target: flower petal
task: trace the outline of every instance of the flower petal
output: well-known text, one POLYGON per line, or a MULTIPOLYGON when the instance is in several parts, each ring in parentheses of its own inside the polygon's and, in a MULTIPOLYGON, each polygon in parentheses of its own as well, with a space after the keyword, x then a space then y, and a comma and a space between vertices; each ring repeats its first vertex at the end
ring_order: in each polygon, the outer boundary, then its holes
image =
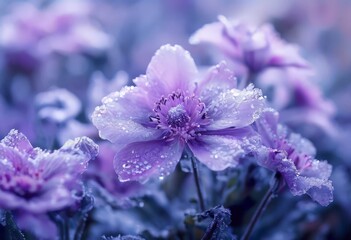
POLYGON ((116 154, 114 161, 115 170, 118 175, 120 181, 122 182, 134 180, 139 181, 144 181, 153 176, 160 177, 168 175, 172 172, 179 161, 185 145, 181 142, 176 140, 167 143, 165 140, 156 140, 154 141, 132 143, 128 145, 116 154))
MULTIPOLYGON (((333 188, 332 183, 329 179, 328 181, 321 182, 320 184, 316 185, 316 184, 307 191, 307 193, 313 200, 317 201, 320 205, 324 206, 328 206, 332 201, 333 203, 333 188)), ((313 181, 315 180, 311 180, 309 181, 313 181)))
POLYGON ((295 196, 299 196, 304 194, 308 194, 312 199, 316 201, 323 206, 326 206, 333 201, 333 189, 331 181, 328 179, 331 173, 331 166, 325 162, 322 162, 317 160, 313 160, 311 166, 300 171, 296 167, 294 163, 291 159, 285 158, 285 156, 282 152, 271 150, 268 157, 264 160, 259 162, 259 164, 272 170, 280 173, 284 178, 291 192, 295 196))
POLYGON ((288 66, 300 68, 308 68, 309 66, 308 62, 304 59, 300 55, 298 46, 293 44, 288 44, 278 37, 272 25, 267 24, 260 29, 267 37, 270 44, 270 55, 267 61, 267 66, 288 66))
POLYGON ((33 153, 33 149, 34 150, 31 144, 25 135, 18 131, 19 130, 12 129, 5 138, 1 140, 1 143, 11 148, 13 148, 22 153, 29 154, 33 153))
MULTIPOLYGON (((214 45, 230 56, 234 56, 235 57, 241 54, 239 50, 236 46, 235 40, 230 38, 227 32, 228 29, 223 22, 224 21, 218 21, 220 22, 216 22, 204 25, 203 27, 198 30, 191 36, 189 40, 190 44, 209 43, 214 45)), ((222 16, 220 16, 220 19, 222 20, 226 19, 222 16)))
POLYGON ((147 102, 145 94, 142 90, 137 87, 124 87, 121 91, 112 93, 104 98, 103 97, 102 103, 104 104, 96 108, 92 116, 92 123, 98 128, 100 137, 108 140, 114 143, 125 144, 138 141, 146 141, 156 139, 161 134, 158 130, 146 127, 149 123, 149 117, 152 112, 151 108, 146 106, 147 102))
POLYGON ((27 156, 18 151, 17 149, 6 146, 2 144, 0 144, 0 175, 1 179, 0 183, 8 184, 8 183, 5 179, 7 174, 10 178, 11 176, 16 174, 17 171, 28 171, 28 169, 30 169, 34 167, 34 162, 33 164, 32 159, 27 159, 27 156))
POLYGON ((44 213, 50 211, 58 210, 63 208, 68 205, 72 204, 73 199, 70 192, 63 186, 52 185, 52 186, 41 193, 37 197, 33 197, 29 200, 23 197, 18 195, 11 192, 5 191, 0 190, 0 207, 4 209, 16 210, 20 210, 27 211, 33 213, 44 213))
POLYGON ((206 73, 202 80, 197 87, 195 92, 206 105, 211 103, 212 99, 217 96, 222 92, 237 87, 237 81, 235 77, 233 72, 228 68, 226 62, 223 61, 216 65, 210 68, 206 73))
POLYGON ((86 137, 78 137, 73 140, 69 140, 61 147, 59 151, 62 152, 66 152, 70 153, 74 155, 77 155, 77 153, 86 155, 86 156, 90 161, 90 159, 94 159, 98 154, 98 145, 95 144, 90 138, 86 137))
POLYGON ((262 113, 260 118, 256 121, 255 120, 255 125, 259 134, 260 134, 264 145, 268 147, 276 148, 276 142, 275 140, 277 137, 279 115, 278 112, 273 109, 269 108, 266 108, 262 113))
POLYGON ((195 89, 195 84, 194 82, 197 75, 197 68, 193 60, 188 51, 177 45, 173 46, 169 45, 164 45, 157 51, 151 60, 146 72, 146 78, 136 78, 134 81, 137 86, 143 88, 147 92, 149 97, 155 101, 158 101, 162 96, 166 96, 174 91, 181 90, 187 91, 195 89))
POLYGON ((81 137, 74 140, 67 141, 60 149, 55 151, 52 153, 44 153, 38 157, 39 168, 42 169, 43 178, 49 181, 55 182, 59 178, 61 182, 64 180, 69 181, 85 171, 90 160, 94 159, 98 153, 98 146, 90 139, 86 137, 81 137))
MULTIPOLYGON (((259 142, 258 136, 256 136, 251 128, 243 128, 238 130, 234 129, 231 129, 228 131, 228 135, 203 135, 197 139, 193 141, 189 142, 189 146, 195 157, 209 168, 214 171, 220 171, 225 169, 229 167, 235 167, 238 165, 240 158, 253 151, 259 142)), ((221 133, 225 132, 223 130, 221 133)))
POLYGON ((280 112, 281 122, 286 124, 292 127, 301 127, 302 125, 306 125, 310 126, 310 125, 318 127, 318 130, 321 130, 333 138, 337 137, 338 131, 334 124, 331 116, 323 113, 323 112, 313 109, 305 107, 293 107, 295 108, 286 109, 280 112))
POLYGON ((316 155, 316 150, 313 144, 308 139, 304 138, 300 135, 295 133, 291 133, 288 140, 289 142, 293 147, 298 153, 313 157, 316 155))
POLYGON ((208 112, 209 118, 214 120, 207 128, 211 130, 223 129, 233 127, 238 128, 247 126, 251 124, 260 117, 261 112, 265 109, 266 103, 261 91, 258 89, 253 87, 253 85, 249 85, 245 90, 232 89, 221 93, 215 98, 214 98, 207 108, 208 112))

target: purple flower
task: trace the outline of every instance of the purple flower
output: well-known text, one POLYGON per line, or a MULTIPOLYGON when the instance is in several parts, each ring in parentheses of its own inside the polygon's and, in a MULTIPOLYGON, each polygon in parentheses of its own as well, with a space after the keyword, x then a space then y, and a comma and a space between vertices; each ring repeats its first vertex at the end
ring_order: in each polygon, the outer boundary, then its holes
POLYGON ((54 89, 49 91, 40 93, 36 95, 35 99, 35 103, 38 113, 38 117, 42 120, 47 120, 54 123, 62 123, 67 121, 72 118, 76 117, 81 110, 81 103, 77 97, 66 89, 54 89))
POLYGON ((104 98, 101 106, 97 107, 92 117, 93 124, 98 128, 100 136, 116 144, 122 145, 122 149, 115 156, 114 167, 121 181, 137 180, 142 181, 154 175, 162 177, 169 174, 175 167, 185 149, 190 149, 197 159, 213 170, 219 171, 229 167, 235 167, 238 163, 238 159, 248 151, 255 138, 250 126, 259 116, 265 105, 265 101, 260 90, 255 88, 251 85, 242 91, 235 88, 236 80, 223 62, 211 68, 205 76, 198 74, 195 64, 189 53, 179 46, 164 45, 160 48, 152 59, 145 74, 133 80, 136 86, 124 87, 121 91, 112 93, 104 98))
POLYGON ((74 201, 71 192, 75 187, 80 176, 85 170, 89 161, 97 155, 98 150, 97 145, 88 138, 84 137, 68 141, 58 150, 52 152, 44 151, 38 148, 33 148, 30 143, 24 135, 16 130, 11 130, 9 134, 0 142, 0 208, 11 210, 19 210, 34 214, 43 213, 60 209, 69 205, 74 201))
POLYGON ((313 129, 316 129, 319 133, 321 129, 331 137, 336 137, 337 131, 332 121, 336 111, 334 104, 329 100, 324 97, 322 92, 318 86, 311 81, 312 75, 310 71, 303 71, 300 69, 291 69, 270 69, 259 75, 255 82, 257 86, 261 88, 263 92, 271 92, 272 94, 268 96, 271 106, 277 110, 279 110, 280 116, 280 121, 293 129, 304 130, 304 134, 313 135, 308 133, 309 132, 302 128, 307 125, 309 126, 311 133, 313 133, 313 129), (310 128, 312 125, 318 128, 310 128))
POLYGON ((235 61, 247 67, 250 72, 258 72, 268 67, 306 67, 307 65, 305 60, 299 55, 297 47, 293 45, 285 43, 277 34, 271 25, 267 24, 260 26, 247 25, 240 22, 230 22, 223 16, 219 16, 219 22, 208 24, 197 31, 190 39, 190 43, 194 44, 203 43, 209 43, 214 45, 219 48, 222 52, 235 61))
POLYGON ((17 4, 9 15, 5 16, 0 27, 0 45, 7 50, 18 52, 22 51, 27 52, 36 57, 54 52, 65 54, 85 52, 94 53, 106 50, 111 44, 111 38, 101 30, 89 17, 94 7, 87 2, 81 1, 57 1, 44 9, 39 9, 36 5, 29 3, 17 4))
POLYGON ((312 143, 306 139, 297 134, 288 132, 287 128, 278 124, 278 113, 271 109, 268 109, 262 114, 260 119, 255 122, 258 131, 262 137, 263 142, 266 147, 263 155, 259 157, 258 163, 267 168, 278 172, 284 177, 285 181, 293 195, 300 195, 307 194, 321 205, 326 206, 333 201, 333 188, 332 183, 329 179, 333 167, 325 161, 320 161, 315 159, 316 151, 312 143))

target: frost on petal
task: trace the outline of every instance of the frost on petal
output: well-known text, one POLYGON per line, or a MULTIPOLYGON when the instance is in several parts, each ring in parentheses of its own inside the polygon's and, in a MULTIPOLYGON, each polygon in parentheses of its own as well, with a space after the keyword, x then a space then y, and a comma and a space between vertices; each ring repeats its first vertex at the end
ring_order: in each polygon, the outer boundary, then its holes
POLYGON ((162 140, 154 140, 156 141, 141 142, 137 142, 129 144, 116 154, 114 161, 115 170, 118 175, 120 181, 144 181, 152 177, 163 177, 170 174, 174 169, 179 160, 184 149, 184 144, 176 140, 168 142, 162 140))
POLYGON ((266 105, 265 99, 262 95, 262 91, 252 86, 254 85, 249 85, 245 90, 232 89, 221 93, 215 98, 214 98, 207 108, 208 112, 209 118, 214 120, 207 128, 211 130, 222 129, 232 127, 238 128, 247 126, 253 123, 257 119, 259 118, 261 113, 264 109, 266 105))
POLYGON ((275 140, 277 137, 277 131, 279 115, 278 112, 273 109, 269 108, 266 108, 262 113, 260 117, 256 122, 255 120, 255 126, 257 130, 257 131, 261 136, 264 145, 268 147, 276 147, 275 144, 275 140))
POLYGON ((69 140, 61 147, 59 151, 64 152, 68 152, 72 154, 72 155, 82 153, 86 155, 88 159, 94 159, 98 154, 98 145, 93 142, 90 138, 86 137, 80 137, 73 140, 69 140))
POLYGON ((163 96, 165 96, 177 90, 192 90, 196 87, 194 81, 197 75, 197 70, 194 61, 188 51, 177 45, 173 46, 169 45, 164 45, 155 53, 148 66, 145 78, 138 79, 134 81, 137 86, 143 88, 147 92, 149 97, 157 101, 163 96))
POLYGON ((75 140, 69 141, 60 149, 53 152, 45 151, 38 149, 32 149, 30 144, 24 135, 20 134, 13 130, 0 144, 0 208, 15 210, 22 210, 34 213, 43 213, 60 209, 71 204, 73 201, 71 191, 76 188, 79 182, 79 175, 83 173, 86 169, 88 162, 98 154, 98 147, 93 141, 86 137, 76 138, 75 140))
POLYGON ((300 173, 307 177, 312 177, 319 178, 324 180, 328 180, 331 175, 332 171, 332 166, 326 161, 324 161, 314 160, 311 164, 309 168, 306 168, 300 173))
POLYGON ((304 185, 310 187, 307 189, 307 193, 313 199, 322 205, 325 206, 333 201, 333 188, 332 183, 329 179, 332 171, 332 166, 325 161, 314 160, 309 168, 304 169, 301 172, 301 176, 304 177, 304 185))
POLYGON ((42 172, 44 179, 57 178, 64 178, 68 180, 71 179, 85 171, 90 160, 94 159, 98 153, 98 146, 90 139, 86 137, 81 137, 74 140, 70 140, 65 143, 60 149, 55 151, 52 153, 45 153, 38 157, 39 167, 43 169, 42 172))
POLYGON ((304 138, 300 135, 295 133, 291 133, 289 136, 289 143, 294 146, 295 151, 299 152, 300 154, 304 154, 313 157, 316 155, 316 150, 314 146, 308 139, 304 138))
POLYGON ((92 116, 92 121, 99 131, 100 138, 106 139, 114 143, 125 144, 138 141, 146 141, 156 139, 161 132, 154 129, 146 127, 149 122, 149 117, 153 110, 146 106, 147 100, 145 97, 145 93, 136 87, 124 87, 121 91, 112 93, 104 98, 102 101, 103 105, 96 107, 96 108, 92 116))
POLYGON ((313 177, 308 177, 304 176, 300 175, 302 176, 296 176, 296 177, 293 182, 288 182, 288 185, 293 195, 298 195, 307 194, 314 200, 323 206, 326 206, 330 204, 333 200, 333 188, 332 183, 330 180, 313 177))
POLYGON ((5 138, 1 140, 1 144, 3 144, 11 148, 13 148, 22 153, 24 153, 31 154, 33 151, 34 150, 31 144, 25 135, 18 131, 14 129, 12 129, 5 138))
POLYGON ((322 183, 312 187, 307 191, 307 193, 310 197, 321 205, 324 206, 328 206, 332 201, 333 203, 333 188, 331 180, 323 182, 322 183))
POLYGON ((245 130, 241 129, 237 130, 233 129, 227 133, 231 135, 223 135, 222 131, 220 135, 203 135, 197 139, 193 141, 189 142, 189 146, 195 157, 209 168, 215 171, 220 171, 225 169, 229 167, 236 167, 238 164, 240 159, 250 152, 255 149, 255 145, 258 143, 258 139, 252 135, 252 132, 248 129, 245 130))
POLYGON ((32 161, 28 160, 29 159, 24 158, 20 151, 15 148, 12 148, 2 144, 0 144, 0 174, 1 178, 0 181, 0 185, 4 184, 5 185, 10 184, 10 178, 8 182, 6 179, 11 176, 11 175, 16 173, 16 171, 29 171, 27 170, 34 166, 32 161))
POLYGON ((234 88, 236 88, 237 84, 237 80, 234 76, 234 74, 227 66, 226 62, 223 61, 209 69, 197 87, 195 92, 205 104, 209 104, 214 97, 218 96, 222 92, 234 88))
POLYGON ((283 177, 289 188, 291 193, 295 196, 299 196, 304 194, 308 194, 313 200, 317 201, 320 205, 326 206, 333 201, 333 189, 331 181, 329 179, 331 172, 331 167, 328 163, 324 161, 312 160, 309 166, 302 169, 297 168, 297 167, 292 159, 286 158, 285 152, 277 150, 272 150, 268 152, 268 157, 264 160, 259 162, 259 164, 272 170, 280 173, 283 177))

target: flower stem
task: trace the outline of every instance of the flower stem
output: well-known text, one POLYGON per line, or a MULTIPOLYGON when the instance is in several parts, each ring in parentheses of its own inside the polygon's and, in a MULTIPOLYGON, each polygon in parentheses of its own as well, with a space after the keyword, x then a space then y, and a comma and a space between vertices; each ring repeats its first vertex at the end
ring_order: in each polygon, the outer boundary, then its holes
POLYGON ((273 182, 272 182, 270 187, 264 196, 255 212, 250 221, 242 237, 241 236, 241 240, 246 240, 250 239, 250 236, 255 226, 255 225, 262 214, 272 199, 273 198, 274 198, 276 193, 279 188, 280 183, 280 179, 278 175, 276 174, 275 173, 273 182))
POLYGON ((77 229, 74 236, 74 240, 81 240, 83 236, 84 231, 86 226, 86 222, 88 217, 88 213, 85 213, 82 217, 82 218, 79 222, 77 229))
POLYGON ((5 214, 6 219, 6 223, 9 229, 10 234, 10 238, 12 239, 25 240, 25 236, 24 235, 18 227, 15 222, 13 218, 13 216, 11 212, 7 211, 5 214))
POLYGON ((59 228, 60 236, 60 240, 69 240, 69 228, 68 224, 67 219, 65 219, 58 213, 49 213, 49 216, 52 220, 57 226, 59 228))
POLYGON ((197 166, 195 157, 193 156, 191 156, 191 160, 193 172, 197 192, 200 206, 200 209, 202 212, 205 211, 205 206, 203 197, 200 185, 199 179, 197 166))
POLYGON ((204 235, 201 239, 202 240, 209 240, 213 239, 214 232, 216 231, 216 228, 218 228, 219 222, 218 216, 215 216, 212 222, 206 231, 204 235))

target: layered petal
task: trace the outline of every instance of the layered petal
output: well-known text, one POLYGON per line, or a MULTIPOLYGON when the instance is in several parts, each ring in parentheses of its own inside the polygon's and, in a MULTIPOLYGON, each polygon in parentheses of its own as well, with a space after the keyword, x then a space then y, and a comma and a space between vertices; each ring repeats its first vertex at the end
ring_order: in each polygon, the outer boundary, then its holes
POLYGON ((153 176, 157 176, 162 177, 168 175, 172 172, 179 161, 184 149, 184 143, 176 139, 172 141, 158 140, 143 142, 137 142, 129 144, 116 154, 114 161, 115 170, 121 182, 134 180, 139 181, 144 181, 153 176))
POLYGON ((308 194, 312 199, 316 201, 323 206, 329 205, 333 200, 333 188, 332 183, 329 179, 331 173, 332 167, 326 161, 322 161, 314 160, 310 168, 304 170, 299 172, 294 180, 295 181, 288 181, 291 179, 287 178, 286 181, 287 181, 291 191, 295 195, 308 194))
POLYGON ((98 128, 100 137, 108 140, 114 143, 123 144, 127 144, 133 142, 153 140, 159 137, 161 133, 157 129, 147 127, 150 121, 149 118, 153 110, 147 106, 148 101, 144 91, 137 87, 124 87, 121 91, 112 93, 104 98, 102 101, 103 105, 97 107, 92 116, 92 123, 98 128))
POLYGON ((233 61, 238 62, 246 66, 250 71, 257 72, 269 67, 293 67, 304 68, 309 66, 304 59, 299 55, 298 48, 281 40, 271 25, 267 24, 261 26, 257 26, 237 21, 230 21, 223 16, 218 16, 219 22, 208 24, 203 27, 193 34, 190 39, 190 43, 194 44, 203 43, 208 43, 212 44, 221 50, 225 54, 230 57, 233 61))
POLYGON ((262 141, 265 146, 275 148, 276 146, 275 139, 277 138, 278 126, 278 122, 279 116, 278 112, 273 109, 269 108, 266 108, 262 113, 259 119, 255 121, 255 126, 259 134, 261 135, 262 141))
POLYGON ((88 163, 91 159, 95 158, 98 152, 98 147, 93 141, 86 137, 77 138, 68 142, 58 150, 51 152, 38 149, 30 149, 30 144, 24 135, 15 131, 11 131, 9 135, 0 143, 0 208, 14 210, 24 210, 33 213, 44 213, 50 211, 59 210, 73 202, 71 191, 76 188, 79 182, 79 175, 85 171, 88 163), (22 145, 24 149, 19 149, 22 145))
POLYGON ((254 85, 249 85, 246 89, 242 90, 234 89, 228 90, 219 94, 217 97, 213 98, 211 103, 207 107, 208 114, 210 119, 213 119, 213 122, 206 129, 213 130, 223 129, 231 127, 238 128, 247 126, 253 123, 257 119, 259 118, 261 113, 265 107, 266 103, 265 99, 262 95, 262 91, 252 86, 254 85))
POLYGON ((34 164, 31 160, 29 161, 23 157, 24 156, 14 149, 10 147, 0 144, 0 183, 2 183, 7 184, 8 180, 6 180, 7 176, 11 176, 12 173, 13 175, 16 171, 27 172, 34 164))
POLYGON ((207 24, 198 30, 190 37, 189 41, 191 44, 208 43, 212 44, 219 48, 224 52, 230 56, 232 56, 236 57, 241 54, 239 48, 238 50, 237 42, 229 37, 226 31, 228 31, 223 23, 224 22, 216 22, 208 24, 207 24))
MULTIPOLYGON (((314 200, 323 206, 329 205, 333 200, 333 188, 332 183, 329 179, 331 174, 332 168, 326 161, 320 161, 312 159, 308 160, 308 165, 299 163, 296 160, 300 158, 293 159, 286 156, 286 151, 282 150, 266 148, 265 157, 259 159, 258 164, 274 171, 278 172, 282 175, 292 194, 296 196, 307 194, 314 200)), ((310 151, 304 147, 302 151, 310 151)), ((302 155, 307 156, 305 153, 299 151, 302 155)), ((298 151, 298 145, 295 151, 298 151)))
POLYGON ((19 132, 17 131, 19 130, 12 129, 9 133, 5 138, 1 140, 1 144, 3 144, 8 147, 13 148, 22 153, 26 154, 30 154, 34 153, 34 150, 31 144, 25 135, 19 132))
POLYGON ((177 45, 173 46, 169 45, 164 45, 157 51, 148 66, 145 77, 135 79, 134 82, 137 86, 145 90, 149 98, 153 99, 154 101, 158 101, 162 96, 166 96, 171 93, 178 90, 187 91, 192 91, 195 87, 195 82, 197 75, 197 69, 193 60, 188 51, 177 45))
POLYGON ((316 150, 314 146, 308 139, 304 138, 300 135, 295 133, 291 133, 289 136, 288 140, 290 145, 291 145, 298 154, 306 156, 313 157, 316 155, 316 150))
POLYGON ((248 128, 236 129, 229 129, 221 131, 212 131, 205 135, 205 134, 201 136, 195 140, 189 142, 189 146, 195 157, 209 168, 214 171, 220 171, 225 169, 229 167, 235 167, 239 164, 239 160, 247 154, 255 150, 256 147, 260 144, 259 137, 255 134, 251 128, 247 127, 248 128))
POLYGON ((226 62, 223 61, 216 65, 210 68, 206 73, 199 83, 194 93, 199 96, 199 97, 206 105, 210 104, 213 98, 217 97, 220 93, 237 87, 237 80, 234 75, 234 74, 228 67, 226 62))
POLYGON ((47 153, 40 155, 36 161, 38 162, 38 168, 41 169, 41 173, 43 178, 50 182, 63 181, 68 181, 73 178, 81 174, 85 171, 90 160, 94 159, 98 153, 98 146, 90 139, 86 137, 76 138, 76 139, 67 141, 60 149, 55 151, 52 153, 47 153))

